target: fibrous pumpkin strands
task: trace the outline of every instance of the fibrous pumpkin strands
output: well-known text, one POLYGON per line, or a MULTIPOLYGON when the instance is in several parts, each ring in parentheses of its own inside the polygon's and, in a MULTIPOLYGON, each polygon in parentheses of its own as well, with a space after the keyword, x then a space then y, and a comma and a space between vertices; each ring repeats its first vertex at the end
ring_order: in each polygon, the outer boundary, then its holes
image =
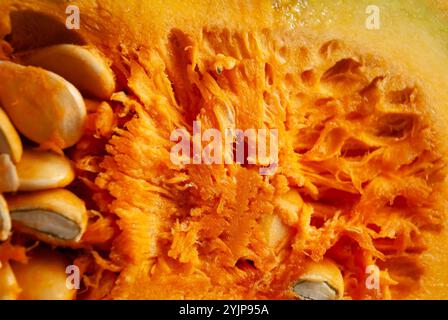
MULTIPOLYGON (((285 14, 290 6, 281 2, 228 0, 224 9, 222 3, 199 0, 195 2, 124 0, 125 12, 112 0, 96 0, 95 11, 90 1, 77 0, 85 24, 75 32, 77 42, 65 39, 65 3, 52 2, 42 7, 37 0, 30 0, 30 8, 62 22, 64 33, 47 29, 46 34, 31 40, 18 25, 13 14, 10 33, 0 44, 0 140, 0 191, 7 201, 0 208, 0 257, 12 266, 0 274, 0 287, 6 278, 12 284, 11 297, 17 297, 16 284, 23 290, 22 297, 33 298, 140 299, 372 299, 424 297, 442 290, 429 280, 448 281, 432 267, 448 264, 446 256, 433 248, 445 231, 446 150, 443 117, 446 109, 438 86, 407 59, 390 59, 398 50, 354 40, 358 35, 336 25, 354 19, 331 17, 336 31, 326 34, 323 26, 311 26, 316 17, 306 10, 314 4, 303 4, 300 13, 285 14), (235 139, 221 153, 227 161, 210 164, 195 160, 195 154, 183 155, 191 161, 174 163, 172 133, 179 129, 193 137, 198 122, 202 133, 217 130, 223 136, 227 130, 276 130, 278 139, 275 149, 278 163, 271 175, 260 175, 268 157, 256 160, 249 155, 248 136, 242 139, 245 153, 239 159, 231 152, 239 146, 235 139), (41 272, 50 284, 53 271, 59 286, 66 258, 58 254, 69 247, 71 261, 82 269, 82 293, 64 289, 57 292, 30 285, 31 272, 41 272), (30 265, 24 264, 24 241, 37 239, 58 249, 42 250, 43 244, 29 251, 30 265), (379 287, 365 287, 372 267, 378 271, 379 287), (93 14, 101 6, 103 15, 93 14)), ((436 46, 426 51, 408 42, 409 57, 435 57, 436 46)), ((206 149, 213 142, 200 136, 187 144, 193 152, 206 149)), ((31 24, 39 25, 37 15, 31 24)))

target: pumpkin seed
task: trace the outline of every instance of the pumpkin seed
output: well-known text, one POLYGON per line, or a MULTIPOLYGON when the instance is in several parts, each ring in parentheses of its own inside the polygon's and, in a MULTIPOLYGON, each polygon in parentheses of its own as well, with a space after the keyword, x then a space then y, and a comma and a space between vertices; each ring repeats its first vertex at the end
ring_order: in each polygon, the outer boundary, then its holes
POLYGON ((70 263, 64 257, 53 250, 45 249, 33 249, 29 255, 29 261, 25 264, 15 262, 11 262, 11 266, 21 291, 17 298, 27 300, 70 300, 74 298, 75 293, 75 289, 68 288, 66 284, 67 277, 66 268, 70 263))
POLYGON ((340 299, 343 295, 344 285, 342 275, 339 269, 335 263, 328 259, 324 259, 321 263, 309 262, 299 280, 293 287, 293 291, 297 294, 300 299, 307 300, 331 300, 340 299))
POLYGON ((14 192, 18 190, 19 184, 19 180, 15 166, 11 160, 10 156, 6 154, 0 154, 0 192, 14 192))
POLYGON ((8 197, 7 200, 14 229, 20 232, 29 234, 40 240, 61 245, 79 241, 86 227, 87 221, 87 215, 84 202, 71 192, 63 189, 50 190, 20 194, 8 197))
POLYGON ((20 289, 12 269, 9 263, 5 261, 6 262, 0 262, 0 300, 16 300, 20 292, 20 289))
POLYGON ((10 121, 8 117, 4 111, 0 107, 0 154, 9 154, 14 163, 16 163, 20 161, 22 155, 23 149, 22 143, 20 138, 16 130, 10 121))
POLYGON ((58 74, 73 84, 82 92, 95 97, 106 100, 110 98, 115 89, 115 81, 113 73, 105 59, 98 51, 93 48, 83 46, 68 44, 61 44, 22 53, 17 56, 22 63, 40 67, 58 74))
POLYGON ((276 249, 283 244, 290 234, 290 230, 288 226, 284 224, 279 216, 275 214, 271 214, 269 215, 265 215, 262 219, 262 225, 264 230, 266 241, 269 247, 276 249))
POLYGON ((47 151, 29 150, 25 150, 21 161, 16 166, 20 184, 19 187, 19 191, 33 191, 65 187, 73 181, 75 175, 74 170, 70 162, 66 157, 47 151))
POLYGON ((33 67, 26 67, 7 61, 0 61, 0 102, 17 130, 34 142, 64 148, 71 146, 79 140, 82 134, 86 116, 86 108, 82 97, 78 90, 66 80, 52 72, 33 67))
POLYGON ((0 193, 0 241, 2 241, 6 240, 9 236, 11 228, 11 221, 8 207, 6 202, 3 196, 0 193))

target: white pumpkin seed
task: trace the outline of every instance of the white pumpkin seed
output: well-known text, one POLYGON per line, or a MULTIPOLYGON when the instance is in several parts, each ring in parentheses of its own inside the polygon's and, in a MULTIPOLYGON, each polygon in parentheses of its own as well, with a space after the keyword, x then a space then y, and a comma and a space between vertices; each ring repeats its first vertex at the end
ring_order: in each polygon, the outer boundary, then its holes
POLYGON ((9 155, 5 154, 0 154, 0 193, 5 192, 14 192, 18 190, 19 184, 19 179, 17 173, 16 168, 11 159, 9 155))
POLYGON ((82 200, 72 193, 64 189, 50 190, 20 194, 8 197, 7 199, 14 230, 32 235, 40 240, 61 245, 79 241, 86 227, 87 221, 87 214, 85 206, 82 200))
POLYGON ((105 100, 109 99, 115 89, 115 82, 114 75, 104 57, 95 49, 90 47, 68 44, 60 44, 22 53, 17 55, 22 63, 40 67, 58 74, 73 84, 83 93, 105 100))
POLYGON ((5 262, 0 262, 0 300, 16 300, 20 292, 20 289, 17 282, 16 278, 10 265, 8 262, 4 261, 5 262))
POLYGON ((6 202, 3 196, 0 193, 0 241, 3 241, 8 239, 11 229, 11 221, 8 207, 6 202))
POLYGON ((69 160, 65 156, 61 156, 52 152, 35 150, 25 150, 21 161, 16 166, 17 172, 19 179, 19 191, 33 191, 58 188, 66 186, 72 182, 75 176, 74 170, 69 160))
POLYGON ((60 254, 52 250, 40 248, 32 250, 30 254, 29 261, 25 264, 15 262, 11 262, 11 266, 21 291, 17 299, 30 300, 70 300, 74 298, 76 289, 70 288, 66 285, 67 276, 66 267, 71 263, 60 254))
POLYGON ((82 96, 74 86, 64 79, 54 73, 36 67, 26 67, 7 61, 0 61, 0 102, 17 130, 31 140, 35 142, 60 148, 66 148, 76 143, 81 137, 86 117, 86 109, 82 96))
POLYGON ((16 130, 10 121, 8 117, 4 111, 0 107, 0 154, 9 154, 14 163, 19 162, 22 156, 23 148, 21 140, 16 130))
POLYGON ((299 295, 302 300, 333 300, 337 299, 337 291, 326 282, 308 281, 303 280, 294 285, 294 291, 299 295))
POLYGON ((298 282, 293 285, 293 290, 301 300, 333 300, 342 298, 344 290, 344 284, 341 272, 335 263, 329 259, 324 259, 321 263, 311 262, 308 263, 298 282))

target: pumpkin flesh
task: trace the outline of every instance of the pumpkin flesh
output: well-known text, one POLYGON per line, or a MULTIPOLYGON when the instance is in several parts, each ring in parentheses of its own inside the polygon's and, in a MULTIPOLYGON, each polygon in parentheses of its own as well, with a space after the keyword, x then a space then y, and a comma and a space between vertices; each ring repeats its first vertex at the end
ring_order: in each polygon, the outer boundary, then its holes
MULTIPOLYGON (((268 1, 217 1, 210 8, 207 1, 101 1, 101 10, 82 0, 78 4, 83 15, 82 27, 78 33, 83 42, 94 46, 110 59, 118 80, 118 90, 107 103, 90 114, 85 134, 71 155, 77 166, 80 192, 91 208, 99 211, 104 217, 90 222, 75 264, 82 266, 88 291, 78 298, 155 299, 295 299, 291 286, 300 275, 307 260, 321 261, 325 257, 336 261, 344 275, 346 298, 359 299, 404 298, 448 298, 446 264, 445 198, 446 130, 441 124, 446 117, 446 81, 448 65, 441 62, 446 53, 437 40, 420 31, 423 41, 417 45, 403 39, 412 32, 403 27, 397 34, 383 29, 378 35, 362 31, 357 36, 348 31, 360 22, 344 14, 344 6, 363 7, 350 1, 343 6, 313 1, 292 19, 290 3, 280 1, 275 7, 268 1), (193 120, 200 120, 204 128, 275 128, 279 130, 279 168, 274 176, 265 179, 258 174, 258 168, 236 164, 174 166, 170 160, 170 133, 177 128, 191 129, 193 120), (280 249, 269 246, 263 218, 272 215, 279 216, 289 237, 280 249), (292 190, 298 192, 304 204, 291 214, 279 207, 277 200, 292 190), (381 269, 379 290, 369 290, 365 285, 368 265, 376 265, 381 269), (315 14, 322 12, 322 4, 337 23, 319 24, 315 14)), ((52 38, 38 37, 31 43, 24 40, 24 23, 14 30, 14 21, 21 21, 19 17, 3 23, 6 35, 12 29, 12 47, 24 49, 51 44, 52 38)), ((62 4, 31 0, 17 5, 21 11, 31 10, 51 15, 55 21, 66 21, 62 4)), ((392 15, 392 26, 409 23, 392 15)), ((15 1, 7 0, 3 12, 8 12, 15 1)))

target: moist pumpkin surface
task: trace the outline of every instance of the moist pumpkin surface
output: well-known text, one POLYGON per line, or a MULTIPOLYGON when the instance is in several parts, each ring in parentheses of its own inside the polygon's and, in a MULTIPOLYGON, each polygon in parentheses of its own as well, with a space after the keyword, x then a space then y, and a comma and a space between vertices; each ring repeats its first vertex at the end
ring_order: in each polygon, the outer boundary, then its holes
MULTIPOLYGON (((315 12, 320 8, 312 1, 308 6, 279 1, 220 1, 210 4, 206 1, 77 1, 82 17, 80 31, 61 30, 66 17, 63 3, 30 0, 22 2, 7 0, 0 8, 0 37, 4 35, 2 60, 9 60, 10 53, 65 42, 93 46, 109 59, 118 86, 110 100, 92 101, 83 138, 66 153, 76 166, 76 179, 69 188, 85 201, 90 218, 81 241, 59 250, 81 269, 83 284, 76 298, 85 299, 294 299, 293 284, 304 274, 306 263, 332 259, 342 273, 345 299, 448 298, 448 286, 445 221, 446 191, 446 104, 443 77, 444 64, 432 73, 422 70, 438 64, 442 55, 430 38, 421 40, 421 48, 400 59, 395 36, 386 37, 375 47, 371 42, 380 35, 350 35, 346 28, 354 23, 348 18, 336 26, 319 24, 315 12), (171 131, 183 127, 191 132, 193 121, 201 121, 202 128, 278 129, 279 165, 273 176, 259 175, 259 165, 225 164, 174 165, 170 159, 171 131), (379 288, 365 286, 370 274, 365 269, 373 265, 379 267, 379 288), (427 45, 434 50, 423 54, 427 45)), ((24 250, 28 242, 14 238, 0 244, 0 260, 25 261, 24 250)), ((347 4, 329 5, 327 15, 337 11, 342 18, 347 4)))

